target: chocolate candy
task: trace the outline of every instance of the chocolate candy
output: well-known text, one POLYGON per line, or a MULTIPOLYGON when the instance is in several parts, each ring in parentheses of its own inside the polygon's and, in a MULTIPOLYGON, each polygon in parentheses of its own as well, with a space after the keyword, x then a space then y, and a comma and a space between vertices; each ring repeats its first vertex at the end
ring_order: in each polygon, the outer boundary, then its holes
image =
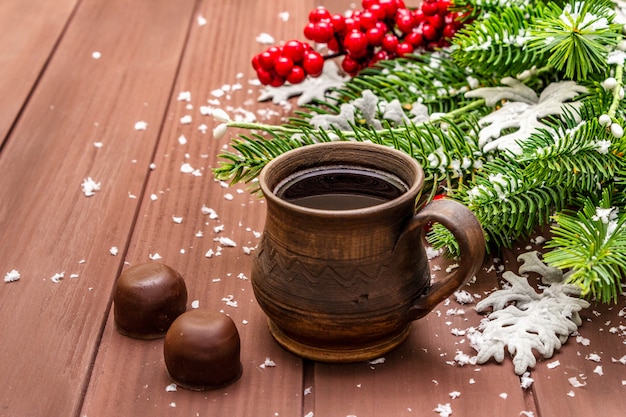
POLYGON ((168 266, 160 263, 144 263, 129 268, 120 275, 116 284, 114 295, 114 317, 116 329, 122 334, 130 337, 142 339, 154 339, 163 337, 174 320, 180 315, 186 311, 187 293, 185 282, 180 274, 168 266))

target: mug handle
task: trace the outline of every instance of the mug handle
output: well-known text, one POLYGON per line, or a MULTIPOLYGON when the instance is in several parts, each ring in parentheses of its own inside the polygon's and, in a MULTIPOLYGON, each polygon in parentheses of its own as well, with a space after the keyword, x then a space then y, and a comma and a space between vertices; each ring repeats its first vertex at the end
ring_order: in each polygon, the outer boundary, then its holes
POLYGON ((446 198, 432 201, 425 206, 412 218, 404 235, 413 235, 414 231, 419 231, 419 239, 423 240, 425 233, 425 226, 432 222, 440 223, 452 233, 459 246, 460 257, 457 268, 446 276, 435 281, 422 296, 417 299, 410 308, 409 320, 416 320, 426 315, 440 303, 456 291, 478 272, 483 263, 485 254, 485 239, 483 229, 474 214, 462 204, 446 198))

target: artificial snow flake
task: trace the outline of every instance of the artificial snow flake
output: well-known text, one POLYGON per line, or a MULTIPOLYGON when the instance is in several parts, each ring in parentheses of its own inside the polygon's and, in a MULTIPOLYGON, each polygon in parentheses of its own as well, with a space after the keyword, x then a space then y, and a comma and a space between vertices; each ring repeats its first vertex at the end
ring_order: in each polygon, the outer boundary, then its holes
POLYGON ((101 183, 94 181, 91 177, 87 177, 89 178, 84 179, 82 184, 81 185, 82 192, 83 192, 86 197, 90 197, 96 194, 95 193, 95 192, 100 190, 101 188, 101 183))
POLYGON ((135 130, 139 131, 146 130, 148 125, 147 122, 143 121, 137 121, 134 126, 135 130))
POLYGON ((276 363, 268 357, 267 356, 265 360, 259 367, 263 369, 264 369, 268 367, 276 367, 276 363))
POLYGON ((20 273, 16 270, 15 269, 8 272, 7 273, 4 278, 4 282, 8 283, 9 282, 14 282, 20 279, 21 277, 20 273))
POLYGON ((440 417, 449 417, 452 415, 452 411, 451 407, 449 403, 445 403, 447 404, 438 404, 438 405, 433 411, 439 414, 440 417))
POLYGON ((487 105, 494 106, 502 100, 507 100, 501 108, 480 119, 479 124, 483 126, 479 134, 479 146, 486 152, 497 150, 503 151, 507 150, 519 155, 523 150, 518 143, 526 140, 538 129, 551 129, 540 120, 551 115, 559 115, 579 107, 579 103, 564 103, 585 92, 586 88, 572 81, 553 82, 544 89, 539 96, 533 90, 514 78, 506 77, 500 82, 509 87, 487 87, 469 91, 465 95, 470 98, 479 97, 484 99, 487 105), (514 128, 518 128, 514 132, 501 136, 502 132, 514 128))
POLYGON ((63 279, 65 275, 65 272, 60 272, 62 273, 55 273, 50 279, 51 281, 55 283, 59 283, 61 279, 63 279))
POLYGON ((544 358, 550 358, 582 323, 578 312, 590 304, 586 301, 579 298, 580 290, 572 285, 563 284, 563 275, 560 270, 546 266, 538 259, 537 252, 530 252, 519 256, 524 263, 519 269, 520 273, 531 272, 540 273, 543 278, 542 282, 547 286, 541 294, 537 293, 528 283, 525 278, 508 271, 502 277, 512 285, 508 288, 496 291, 477 304, 476 311, 481 312, 493 310, 481 324, 482 339, 474 346, 478 352, 476 360, 479 364, 487 362, 492 356, 498 363, 504 360, 505 348, 512 355, 516 374, 522 375, 536 364, 536 358, 533 351, 540 353, 544 358))

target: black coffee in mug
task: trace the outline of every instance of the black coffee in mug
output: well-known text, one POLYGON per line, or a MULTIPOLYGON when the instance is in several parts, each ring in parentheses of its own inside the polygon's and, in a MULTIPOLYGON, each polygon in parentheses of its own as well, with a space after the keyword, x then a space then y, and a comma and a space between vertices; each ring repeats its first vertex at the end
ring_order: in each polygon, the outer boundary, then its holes
POLYGON ((348 210, 365 208, 378 205, 393 200, 408 191, 409 187, 401 179, 394 175, 386 172, 357 166, 323 166, 298 172, 288 177, 279 184, 274 192, 278 197, 293 204, 309 208, 325 210, 348 210))

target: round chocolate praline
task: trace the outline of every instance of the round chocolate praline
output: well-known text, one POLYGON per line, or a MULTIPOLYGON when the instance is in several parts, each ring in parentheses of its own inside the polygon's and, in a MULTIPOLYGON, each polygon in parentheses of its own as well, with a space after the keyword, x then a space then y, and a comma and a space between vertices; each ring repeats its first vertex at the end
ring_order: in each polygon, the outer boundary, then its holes
POLYGON ((164 344, 164 357, 167 370, 170 377, 178 386, 193 390, 206 390, 219 388, 230 384, 238 380, 242 373, 242 365, 240 359, 240 338, 234 322, 225 314, 201 310, 191 310, 178 317, 172 324, 165 337, 164 344))
POLYGON ((130 337, 142 339, 154 339, 163 337, 174 320, 185 311, 188 297, 185 283, 181 275, 169 266, 159 263, 144 263, 129 268, 120 275, 116 284, 114 295, 114 317, 116 329, 122 334, 130 337))

